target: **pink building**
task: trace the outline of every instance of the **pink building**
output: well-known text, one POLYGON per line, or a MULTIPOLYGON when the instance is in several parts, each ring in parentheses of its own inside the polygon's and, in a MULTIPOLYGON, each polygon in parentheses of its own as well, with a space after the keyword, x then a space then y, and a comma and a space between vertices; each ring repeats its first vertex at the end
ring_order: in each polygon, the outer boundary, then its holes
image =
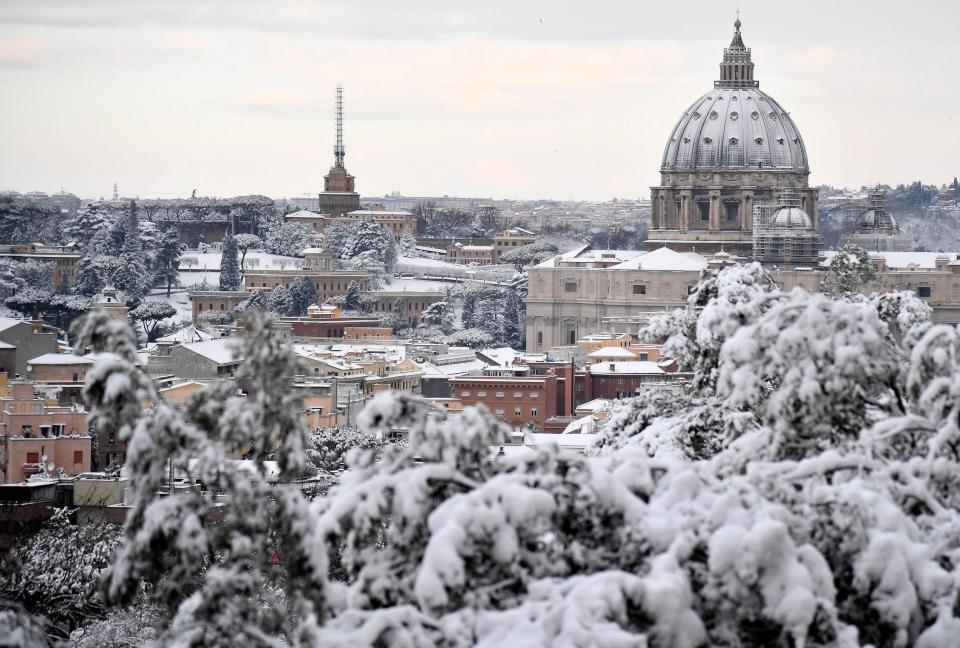
POLYGON ((43 457, 48 468, 52 464, 51 473, 56 474, 62 469, 66 475, 73 476, 90 470, 92 443, 87 426, 87 414, 81 406, 59 406, 38 396, 31 383, 18 382, 10 384, 9 395, 0 399, 0 483, 20 483, 30 475, 44 470, 43 457))

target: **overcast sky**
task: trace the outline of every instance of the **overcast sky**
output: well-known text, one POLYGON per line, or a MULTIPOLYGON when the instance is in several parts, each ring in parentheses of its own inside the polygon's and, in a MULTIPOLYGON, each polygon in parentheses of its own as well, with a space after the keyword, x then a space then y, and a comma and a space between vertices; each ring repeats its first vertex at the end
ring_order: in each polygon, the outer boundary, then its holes
MULTIPOLYGON (((669 131, 686 107, 713 85, 724 45, 730 41, 737 2, 564 1, 346 0, 335 2, 220 0, 85 0, 1 0, 0 11, 0 189, 57 191, 62 187, 85 197, 108 196, 115 180, 123 195, 154 196, 264 194, 276 197, 317 193, 332 161, 334 86, 344 84, 346 162, 362 195, 462 195, 502 198, 574 198, 649 197, 669 131)), ((960 3, 944 1, 806 2, 739 2, 744 40, 751 47, 760 85, 790 112, 806 141, 815 183, 944 182, 960 173, 960 3)))

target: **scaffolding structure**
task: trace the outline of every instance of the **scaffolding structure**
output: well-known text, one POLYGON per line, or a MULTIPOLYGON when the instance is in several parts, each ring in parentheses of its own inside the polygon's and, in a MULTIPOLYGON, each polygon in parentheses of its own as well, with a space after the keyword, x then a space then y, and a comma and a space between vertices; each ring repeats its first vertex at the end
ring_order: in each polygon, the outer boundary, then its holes
POLYGON ((816 265, 819 261, 821 242, 820 236, 814 227, 810 218, 802 208, 799 193, 793 189, 783 189, 778 192, 775 202, 762 201, 755 204, 753 215, 753 256, 755 260, 765 264, 794 266, 801 265, 816 265))
POLYGON ((842 245, 853 244, 870 251, 912 251, 912 242, 910 237, 902 233, 895 219, 887 210, 886 190, 879 186, 869 190, 865 199, 852 199, 847 201, 840 207, 843 225, 842 245))

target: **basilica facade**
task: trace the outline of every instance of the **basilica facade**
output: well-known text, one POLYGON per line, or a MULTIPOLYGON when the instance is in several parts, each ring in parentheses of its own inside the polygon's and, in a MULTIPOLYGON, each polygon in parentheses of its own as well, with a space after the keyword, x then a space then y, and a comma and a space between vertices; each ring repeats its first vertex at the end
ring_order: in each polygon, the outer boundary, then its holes
POLYGON ((755 209, 762 204, 775 204, 782 189, 798 197, 798 205, 809 217, 813 231, 817 230, 817 190, 809 186, 809 164, 803 140, 789 113, 776 101, 761 90, 755 78, 751 50, 744 45, 738 18, 730 47, 724 49, 719 78, 711 90, 699 97, 682 115, 670 133, 662 159, 659 186, 651 187, 652 223, 646 246, 648 250, 666 246, 681 251, 695 251, 710 254, 722 250, 749 258, 752 254, 755 209))

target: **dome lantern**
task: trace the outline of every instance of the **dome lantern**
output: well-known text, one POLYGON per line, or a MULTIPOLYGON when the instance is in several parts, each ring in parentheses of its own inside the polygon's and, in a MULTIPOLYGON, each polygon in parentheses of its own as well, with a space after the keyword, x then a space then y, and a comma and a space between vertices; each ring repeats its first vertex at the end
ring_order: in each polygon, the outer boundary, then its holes
POLYGON ((754 65, 751 58, 751 50, 744 45, 740 29, 742 24, 738 16, 734 24, 735 32, 730 46, 724 49, 723 59, 720 65, 720 80, 714 83, 716 87, 730 88, 759 87, 759 83, 754 80, 754 65))

